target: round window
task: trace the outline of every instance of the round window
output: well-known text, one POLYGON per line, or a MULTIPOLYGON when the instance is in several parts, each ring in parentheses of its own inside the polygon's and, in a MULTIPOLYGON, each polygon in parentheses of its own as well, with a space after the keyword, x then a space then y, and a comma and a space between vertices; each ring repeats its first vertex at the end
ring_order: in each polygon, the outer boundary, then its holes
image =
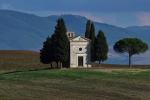
POLYGON ((79 48, 79 51, 82 51, 82 48, 79 48))

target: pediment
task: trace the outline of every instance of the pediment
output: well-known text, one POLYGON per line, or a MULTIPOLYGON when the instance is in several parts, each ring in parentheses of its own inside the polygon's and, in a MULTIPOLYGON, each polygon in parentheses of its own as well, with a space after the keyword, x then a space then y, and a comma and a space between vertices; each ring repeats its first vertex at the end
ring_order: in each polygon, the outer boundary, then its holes
POLYGON ((83 42, 87 42, 91 40, 86 38, 79 36, 77 37, 76 37, 70 40, 72 41, 83 42))

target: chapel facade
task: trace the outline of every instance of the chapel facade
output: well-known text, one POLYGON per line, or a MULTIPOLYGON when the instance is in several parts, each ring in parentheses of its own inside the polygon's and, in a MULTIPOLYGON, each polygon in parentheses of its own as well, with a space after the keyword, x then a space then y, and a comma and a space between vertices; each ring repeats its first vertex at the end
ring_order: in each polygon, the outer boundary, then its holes
POLYGON ((67 32, 67 35, 69 39, 70 43, 70 68, 77 68, 81 67, 86 68, 91 67, 91 61, 90 57, 91 59, 91 53, 90 55, 91 51, 90 52, 91 48, 91 40, 80 36, 75 36, 75 33, 73 32, 67 32))

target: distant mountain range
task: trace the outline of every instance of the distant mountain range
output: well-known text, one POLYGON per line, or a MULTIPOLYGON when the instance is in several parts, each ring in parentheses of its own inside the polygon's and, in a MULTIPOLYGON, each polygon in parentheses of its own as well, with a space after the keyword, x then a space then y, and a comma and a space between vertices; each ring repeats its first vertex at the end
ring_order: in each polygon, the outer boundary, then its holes
MULTIPOLYGON (((42 45, 45 40, 47 36, 52 34, 54 30, 56 23, 56 21, 60 16, 54 15, 46 17, 42 17, 31 14, 24 13, 15 11, 4 10, 0 10, 0 49, 3 50, 32 50, 39 51, 42 47, 42 45)), ((128 57, 124 57, 115 53, 114 52, 112 48, 114 43, 118 40, 122 38, 129 37, 136 37, 142 39, 149 44, 150 44, 150 26, 133 26, 125 28, 115 26, 104 23, 95 22, 96 32, 100 30, 104 31, 108 41, 110 47, 110 51, 109 55, 110 59, 107 61, 110 63, 124 63, 128 57)), ((74 15, 63 15, 60 17, 63 17, 66 23, 66 24, 68 31, 72 31, 76 32, 77 35, 84 35, 87 18, 82 16, 74 15)), ((135 62, 138 64, 150 64, 150 56, 150 51, 149 51, 145 54, 146 56, 140 55, 142 56, 135 57, 135 62), (147 61, 145 60, 148 59, 147 61)))

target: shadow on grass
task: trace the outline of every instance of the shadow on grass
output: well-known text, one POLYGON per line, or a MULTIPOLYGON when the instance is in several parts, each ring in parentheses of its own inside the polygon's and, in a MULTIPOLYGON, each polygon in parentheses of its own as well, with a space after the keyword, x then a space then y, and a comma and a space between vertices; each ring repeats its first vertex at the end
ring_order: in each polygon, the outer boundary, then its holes
POLYGON ((5 75, 17 73, 26 72, 36 71, 47 70, 53 70, 50 68, 40 68, 42 69, 37 68, 39 69, 35 69, 23 70, 18 70, 6 72, 0 74, 1 75, 5 75))

